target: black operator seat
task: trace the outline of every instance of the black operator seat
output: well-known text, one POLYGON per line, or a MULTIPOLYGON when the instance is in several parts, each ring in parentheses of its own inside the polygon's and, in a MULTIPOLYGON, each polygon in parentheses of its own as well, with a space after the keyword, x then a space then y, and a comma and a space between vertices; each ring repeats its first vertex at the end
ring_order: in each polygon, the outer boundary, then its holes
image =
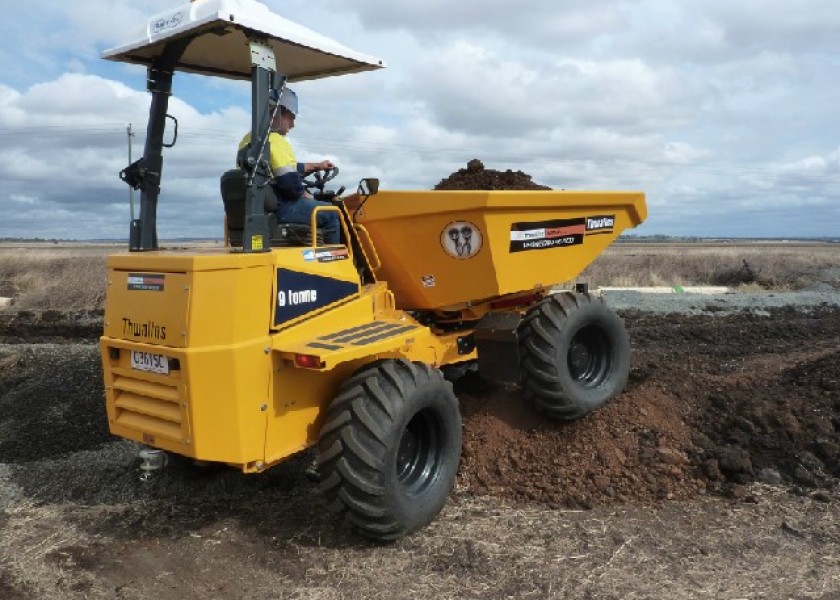
MULTIPOLYGON (((225 172, 220 178, 220 188, 226 216, 228 238, 231 246, 242 247, 247 190, 247 181, 245 172, 237 168, 225 172)), ((288 223, 277 224, 276 215, 277 200, 273 190, 270 185, 266 187, 264 210, 269 216, 270 246, 311 246, 311 226, 306 224, 288 223)), ((323 230, 318 229, 317 234, 318 246, 323 245, 323 230)))

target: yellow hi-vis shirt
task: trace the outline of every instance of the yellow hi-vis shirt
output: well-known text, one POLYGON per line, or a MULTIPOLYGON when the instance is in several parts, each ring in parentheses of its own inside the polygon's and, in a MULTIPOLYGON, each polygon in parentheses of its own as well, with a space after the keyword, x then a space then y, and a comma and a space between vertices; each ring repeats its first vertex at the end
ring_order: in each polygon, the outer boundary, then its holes
MULTIPOLYGON (((305 195, 305 187, 302 180, 304 172, 304 164, 297 162, 292 149, 286 137, 274 132, 270 132, 268 139, 270 146, 269 162, 272 174, 271 184, 279 201, 294 201, 305 195)), ((243 137, 239 147, 240 150, 250 144, 250 132, 243 137)))
MULTIPOLYGON (((274 177, 280 177, 291 172, 298 173, 298 163, 291 146, 286 137, 272 131, 269 135, 268 140, 270 147, 270 167, 274 177)), ((249 131, 243 138, 239 145, 239 151, 249 144, 251 139, 251 135, 249 131)))

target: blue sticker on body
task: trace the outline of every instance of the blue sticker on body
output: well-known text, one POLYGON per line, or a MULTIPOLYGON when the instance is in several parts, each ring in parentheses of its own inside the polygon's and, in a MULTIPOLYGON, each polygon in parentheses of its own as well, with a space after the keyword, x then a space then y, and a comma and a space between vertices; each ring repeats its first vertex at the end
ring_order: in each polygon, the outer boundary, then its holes
POLYGON ((275 300, 275 314, 274 325, 279 325, 310 312, 357 293, 359 289, 359 283, 339 280, 333 278, 283 269, 277 269, 277 294, 275 300))

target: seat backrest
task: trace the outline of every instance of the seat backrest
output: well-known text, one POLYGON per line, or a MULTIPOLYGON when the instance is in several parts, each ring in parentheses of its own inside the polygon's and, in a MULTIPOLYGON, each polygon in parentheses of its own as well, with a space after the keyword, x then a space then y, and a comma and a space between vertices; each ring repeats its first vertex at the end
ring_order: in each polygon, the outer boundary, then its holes
MULTIPOLYGON (((239 168, 226 171, 220 178, 220 189, 225 211, 229 241, 232 246, 241 246, 245 219, 247 191, 247 181, 245 172, 239 168)), ((270 223, 272 228, 277 226, 273 215, 277 205, 276 197, 270 185, 265 187, 264 211, 271 216, 270 223)))

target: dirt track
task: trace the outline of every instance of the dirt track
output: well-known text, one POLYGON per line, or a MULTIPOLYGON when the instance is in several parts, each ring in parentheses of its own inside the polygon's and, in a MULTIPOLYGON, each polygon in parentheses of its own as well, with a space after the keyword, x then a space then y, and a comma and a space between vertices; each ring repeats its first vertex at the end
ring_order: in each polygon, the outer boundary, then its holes
POLYGON ((837 483, 840 472, 840 308, 773 309, 769 317, 751 314, 687 316, 624 313, 635 350, 629 389, 613 403, 583 421, 568 425, 546 422, 524 406, 518 393, 468 378, 457 385, 465 420, 465 448, 457 489, 438 521, 417 535, 387 547, 369 545, 332 522, 314 488, 300 473, 305 455, 254 478, 226 470, 172 469, 148 485, 137 480, 135 445, 112 440, 105 428, 97 347, 81 338, 98 333, 87 318, 71 323, 4 329, 0 358, 0 598, 266 598, 449 597, 664 598, 840 598, 840 506, 837 483))

